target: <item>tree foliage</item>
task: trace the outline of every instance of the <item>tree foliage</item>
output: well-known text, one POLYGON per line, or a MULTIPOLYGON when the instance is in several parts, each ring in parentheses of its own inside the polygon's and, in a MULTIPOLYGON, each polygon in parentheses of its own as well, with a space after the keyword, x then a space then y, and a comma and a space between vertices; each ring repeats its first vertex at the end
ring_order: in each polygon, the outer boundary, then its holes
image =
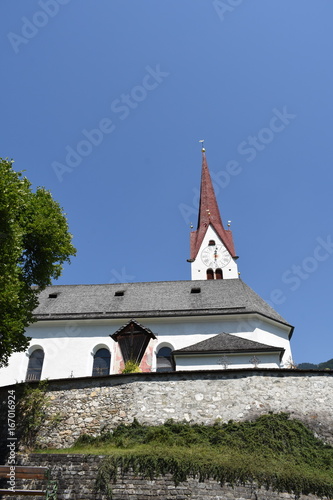
POLYGON ((319 363, 318 366, 319 369, 331 369, 332 371, 333 367, 333 358, 331 359, 326 362, 319 363))
POLYGON ((38 304, 38 293, 60 276, 64 262, 70 262, 70 257, 77 253, 71 242, 72 237, 68 230, 66 217, 58 203, 54 201, 49 191, 42 188, 32 191, 30 181, 19 172, 14 171, 12 167, 12 161, 0 159, 0 367, 8 364, 8 358, 12 353, 26 350, 30 339, 24 335, 25 328, 34 321, 33 311, 38 304))
POLYGON ((333 358, 329 360, 328 361, 317 364, 316 364, 305 362, 297 365, 298 370, 299 369, 310 369, 329 370, 333 370, 333 358))

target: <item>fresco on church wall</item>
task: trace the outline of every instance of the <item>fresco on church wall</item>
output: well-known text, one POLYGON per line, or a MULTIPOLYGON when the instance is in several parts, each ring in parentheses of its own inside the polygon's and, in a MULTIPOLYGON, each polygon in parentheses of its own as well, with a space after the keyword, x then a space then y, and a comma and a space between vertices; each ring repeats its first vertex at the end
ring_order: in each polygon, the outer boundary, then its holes
POLYGON ((152 342, 150 342, 142 359, 140 364, 140 368, 142 372, 150 372, 152 371, 153 353, 153 347, 152 342))
MULTIPOLYGON (((140 363, 140 370, 143 372, 150 372, 152 371, 154 351, 154 344, 157 342, 150 341, 150 342, 140 363)), ((118 343, 115 348, 114 361, 114 373, 122 373, 125 366, 121 351, 118 343)))
POLYGON ((114 357, 115 355, 114 364, 114 373, 121 373, 124 368, 124 363, 121 351, 118 344, 116 344, 115 348, 115 352, 114 357))

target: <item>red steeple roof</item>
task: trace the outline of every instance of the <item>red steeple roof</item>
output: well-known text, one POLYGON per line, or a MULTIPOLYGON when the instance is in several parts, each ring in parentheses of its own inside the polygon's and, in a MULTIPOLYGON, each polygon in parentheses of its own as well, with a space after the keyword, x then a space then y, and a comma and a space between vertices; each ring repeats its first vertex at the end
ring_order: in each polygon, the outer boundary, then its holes
POLYGON ((202 151, 202 167, 201 180, 200 199, 198 221, 197 230, 190 233, 190 244, 191 260, 196 258, 202 242, 209 225, 212 225, 215 231, 232 257, 236 257, 232 235, 232 231, 224 229, 219 210, 209 170, 204 149, 202 151))

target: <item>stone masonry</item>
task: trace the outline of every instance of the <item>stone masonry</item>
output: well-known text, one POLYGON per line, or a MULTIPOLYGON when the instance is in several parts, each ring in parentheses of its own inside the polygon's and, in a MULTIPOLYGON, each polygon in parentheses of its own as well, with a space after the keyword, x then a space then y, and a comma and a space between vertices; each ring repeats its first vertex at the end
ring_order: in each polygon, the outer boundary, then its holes
MULTIPOLYGON (((260 414, 287 412, 293 418, 298 418, 329 444, 333 444, 333 371, 311 371, 276 369, 245 369, 241 370, 201 371, 165 373, 142 373, 78 379, 63 379, 49 382, 47 395, 50 399, 50 404, 47 410, 51 420, 56 414, 56 423, 46 422, 40 431, 38 438, 39 444, 43 447, 63 448, 72 445, 79 436, 84 433, 95 435, 114 428, 120 423, 129 424, 135 419, 144 424, 155 425, 160 424, 171 418, 177 421, 211 424, 219 420, 225 422, 230 420, 241 421, 257 418, 260 414)), ((16 388, 13 386, 0 388, 1 414, 5 416, 8 390, 16 388)), ((1 442, 6 442, 3 434, 1 442)))
MULTIPOLYGON (((176 486, 169 474, 152 480, 145 479, 130 472, 118 477, 115 484, 110 483, 114 500, 231 500, 295 500, 295 495, 258 488, 254 484, 236 485, 232 487, 228 485, 221 485, 212 479, 204 482, 199 482, 198 478, 190 478, 176 486)), ((97 471, 103 456, 33 454, 19 457, 19 463, 23 465, 31 465, 47 467, 51 470, 52 479, 57 481, 58 487, 57 500, 108 500, 108 496, 95 490, 97 471)), ((317 497, 311 495, 307 496, 302 495, 296 500, 316 500, 317 497)), ((22 485, 23 481, 19 481, 17 487, 31 488, 42 485, 31 485, 31 479, 30 484, 22 485)), ((15 496, 16 500, 23 500, 24 496, 15 496)), ((2 496, 3 500, 8 500, 14 497, 2 496)), ((41 497, 28 497, 35 500, 41 497)))

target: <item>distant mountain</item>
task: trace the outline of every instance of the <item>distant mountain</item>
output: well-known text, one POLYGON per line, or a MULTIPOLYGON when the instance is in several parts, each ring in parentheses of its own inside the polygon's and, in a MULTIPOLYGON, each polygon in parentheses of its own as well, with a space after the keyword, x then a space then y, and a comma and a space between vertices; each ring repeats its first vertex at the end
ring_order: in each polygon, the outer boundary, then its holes
POLYGON ((327 361, 328 362, 321 363, 318 365, 319 369, 333 369, 333 358, 327 361))
POLYGON ((318 364, 308 363, 309 362, 305 362, 297 365, 297 368, 300 369, 318 369, 318 364))
POLYGON ((309 363, 307 362, 298 364, 297 367, 299 369, 318 369, 323 370, 328 369, 333 370, 333 358, 325 362, 317 364, 309 363))

